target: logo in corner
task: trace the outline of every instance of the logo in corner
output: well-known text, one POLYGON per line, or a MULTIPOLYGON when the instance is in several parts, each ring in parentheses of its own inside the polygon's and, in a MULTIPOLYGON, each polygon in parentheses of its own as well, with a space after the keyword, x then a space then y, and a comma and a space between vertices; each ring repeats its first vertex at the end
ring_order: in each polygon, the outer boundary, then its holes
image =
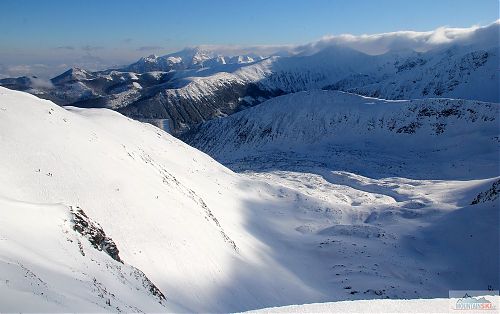
POLYGON ((464 310, 473 311, 484 310, 488 311, 497 309, 496 302, 499 300, 495 300, 495 295, 498 296, 498 291, 450 291, 450 305, 453 310, 464 310))

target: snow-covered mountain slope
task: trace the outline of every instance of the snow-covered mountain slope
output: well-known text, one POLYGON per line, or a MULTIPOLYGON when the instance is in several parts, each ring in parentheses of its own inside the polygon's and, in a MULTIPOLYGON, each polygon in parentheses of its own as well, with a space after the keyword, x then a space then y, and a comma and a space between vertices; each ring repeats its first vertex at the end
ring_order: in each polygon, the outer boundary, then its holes
POLYGON ((0 269, 2 284, 0 284, 0 310, 7 312, 68 312, 77 309, 83 312, 121 311, 128 312, 161 312, 167 310, 165 298, 141 271, 129 265, 121 263, 118 251, 113 241, 105 235, 104 231, 80 209, 68 207, 61 204, 35 204, 10 200, 2 197, 0 201, 0 269))
MULTIPOLYGON (((139 268, 167 299, 162 303, 169 312, 234 312, 273 306, 355 299, 445 297, 450 289, 498 289, 498 240, 495 224, 499 214, 497 201, 478 195, 489 195, 499 178, 463 181, 369 177, 343 171, 340 166, 313 173, 294 170, 236 174, 204 154, 150 125, 128 119, 111 110, 64 108, 27 94, 0 88, 0 178, 1 196, 0 311, 22 311, 34 308, 52 310, 78 311, 82 308, 102 311, 137 308, 154 311, 162 305, 154 294, 147 294, 141 278, 135 280, 128 274, 139 268), (81 232, 71 224, 82 219, 77 208, 82 209, 95 227, 93 232, 81 232), (65 263, 56 269, 50 263, 59 254, 65 263), (464 253, 463 246, 478 248, 483 254, 464 253), (76 296, 70 295, 66 286, 75 280, 76 296), (34 239, 26 235, 41 229, 48 231, 34 239), (31 301, 23 308, 23 300, 15 299, 21 294, 31 301), (123 265, 108 256, 116 256, 115 245, 123 265), (477 197, 484 201, 471 205, 477 197), (26 231, 16 233, 16 225, 26 231), (22 279, 25 275, 41 279, 22 279), (23 264, 29 271, 14 266, 23 264), (82 242, 83 256, 77 242, 82 242), (23 250, 32 247, 33 254, 23 250)), ((377 163, 367 158, 364 167, 370 168, 377 163)), ((409 157, 408 164, 420 161, 409 157)), ((465 153, 463 158, 477 158, 465 153)))
MULTIPOLYGON (((321 88, 351 91, 388 99, 402 99, 440 97, 462 98, 498 102, 500 98, 497 86, 499 82, 497 70, 499 66, 498 45, 484 47, 466 46, 457 46, 442 50, 433 50, 423 53, 419 53, 411 51, 393 52, 381 55, 373 56, 343 47, 328 47, 315 54, 306 56, 278 57, 269 58, 260 62, 238 68, 226 75, 226 79, 258 84, 264 90, 291 92, 321 88)), ((218 80, 218 77, 203 77, 203 81, 218 80)))
POLYGON ((183 130, 183 125, 192 125, 254 105, 277 95, 303 90, 322 88, 350 91, 366 95, 391 99, 400 99, 438 97, 448 97, 494 101, 499 102, 498 47, 470 52, 466 49, 451 49, 446 52, 410 53, 370 56, 348 49, 332 47, 311 56, 282 58, 271 58, 227 72, 222 67, 220 72, 208 76, 194 77, 188 80, 186 85, 169 89, 150 98, 144 98, 119 110, 123 113, 133 117, 166 118, 172 121, 171 129, 176 130, 183 130))
POLYGON ((177 52, 163 56, 150 55, 150 56, 142 58, 136 62, 122 69, 126 71, 138 73, 144 73, 154 71, 160 71, 167 72, 173 70, 200 69, 208 67, 212 67, 220 65, 233 64, 242 64, 249 63, 263 59, 264 57, 253 54, 231 55, 225 55, 213 49, 209 49, 201 47, 190 47, 177 52))
POLYGON ((240 169, 244 169, 246 163, 251 167, 259 166, 261 160, 272 160, 272 166, 279 169, 280 163, 295 162, 302 160, 371 176, 383 175, 388 176, 396 175, 417 178, 484 178, 500 174, 497 169, 499 146, 499 104, 485 102, 449 99, 429 99, 405 101, 387 101, 334 91, 308 91, 277 97, 254 107, 222 119, 213 120, 203 124, 184 137, 189 144, 202 150, 224 163, 233 163, 240 169), (376 168, 364 166, 369 158, 376 168))
POLYGON ((96 75, 90 72, 80 68, 72 68, 58 76, 57 76, 50 80, 54 84, 61 84, 73 81, 86 80, 90 80, 96 78, 96 75))
POLYGON ((476 49, 469 47, 453 47, 449 49, 419 54, 417 53, 405 59, 397 60, 391 67, 390 71, 378 79, 376 74, 371 75, 372 81, 361 84, 347 80, 335 83, 332 88, 375 97, 380 97, 388 99, 408 99, 434 97, 446 97, 487 101, 500 102, 500 78, 496 69, 500 67, 499 58, 499 49, 497 45, 496 47, 484 49, 476 49))
MULTIPOLYGON (((204 123, 184 138, 191 144, 205 151, 233 169, 244 170, 246 175, 279 184, 292 190, 299 191, 308 198, 326 201, 317 210, 328 212, 333 221, 338 209, 345 213, 340 204, 332 200, 332 193, 345 200, 358 215, 363 218, 362 222, 334 223, 329 227, 320 227, 315 223, 298 224, 296 231, 306 234, 319 234, 329 237, 317 245, 321 248, 337 250, 338 254, 356 257, 359 264, 353 265, 351 258, 343 259, 330 256, 337 281, 347 293, 364 299, 371 294, 387 297, 387 292, 400 284, 398 283, 376 289, 368 287, 379 281, 384 286, 381 273, 391 269, 389 282, 403 275, 405 283, 405 298, 413 298, 411 292, 422 295, 406 285, 411 281, 428 288, 447 276, 448 286, 470 287, 477 284, 469 280, 464 286, 460 283, 473 262, 463 248, 472 241, 484 251, 495 250, 500 237, 496 225, 500 213, 498 204, 499 184, 498 158, 500 151, 499 104, 452 99, 429 99, 405 101, 390 101, 331 91, 310 91, 281 96, 231 116, 204 123), (399 261, 388 266, 387 262, 372 262, 380 259, 380 253, 399 261), (434 272, 425 270, 431 263, 450 265, 434 272), (480 232, 488 232, 487 242, 472 240, 480 232), (384 245, 393 245, 394 250, 405 253, 396 258, 384 245), (353 238, 368 239, 382 239, 383 245, 377 246, 376 241, 358 242, 353 238), (346 191, 345 186, 371 195, 354 195, 346 191), (470 187, 479 182, 485 182, 483 188, 474 192, 470 187), (368 282, 362 289, 359 284, 362 277, 368 282), (403 273, 397 270, 403 265, 408 267, 403 273), (363 208, 369 204, 373 207, 366 212, 363 208), (442 215, 444 208, 454 209, 442 215), (357 277, 356 272, 370 275, 357 277), (455 273, 450 268, 463 269, 455 273)), ((493 253, 480 262, 488 271, 476 275, 496 283, 498 279, 498 253, 493 253)), ((309 309, 284 307, 283 311, 309 309)))
MULTIPOLYGON (((455 310, 458 298, 440 298, 428 300, 426 299, 410 300, 377 300, 347 301, 323 303, 295 305, 262 309, 246 312, 247 313, 338 313, 447 313, 455 310)), ((497 308, 500 303, 500 296, 486 295, 484 296, 476 297, 476 299, 484 298, 491 303, 492 307, 497 308)))
MULTIPOLYGON (((30 95, 0 88, 1 145, 0 160, 2 174, 0 180, 3 197, 30 203, 64 204, 82 208, 86 214, 100 224, 119 249, 121 260, 142 270, 166 296, 168 311, 225 311, 255 308, 260 304, 286 304, 295 297, 306 300, 320 294, 300 285, 300 280, 292 273, 272 259, 264 244, 243 228, 244 202, 259 198, 260 188, 254 187, 251 192, 245 187, 248 183, 204 154, 193 149, 153 126, 128 119, 112 111, 99 109, 89 110, 73 108, 65 109, 30 95), (235 271, 244 277, 252 275, 252 279, 237 283, 233 281, 235 271), (283 291, 280 295, 268 294, 269 291, 283 291), (269 278, 271 271, 277 274, 278 278, 269 278)), ((105 289, 123 301, 127 296, 118 294, 121 283, 109 280, 105 289)), ((68 251, 68 256, 91 263, 92 254, 81 258, 80 250, 68 251)), ((47 283, 52 274, 40 270, 37 276, 47 283)), ((88 276, 103 277, 98 272, 102 268, 93 268, 95 272, 88 276)), ((100 291, 89 291, 88 294, 98 295, 100 291)), ((52 221, 57 224, 60 219, 56 216, 52 221)), ((145 304, 142 308, 155 310, 145 304)), ((2 206, 2 213, 8 209, 2 206)), ((110 310, 116 305, 113 301, 110 310)))
MULTIPOLYGON (((256 104, 280 94, 320 88, 347 91, 370 96, 388 99, 405 99, 439 97, 446 97, 499 102, 500 98, 498 68, 499 68, 498 41, 486 42, 479 40, 485 35, 476 31, 467 42, 449 46, 443 46, 424 52, 415 52, 411 50, 392 51, 379 55, 370 55, 342 46, 327 46, 311 54, 300 54, 287 57, 274 56, 257 62, 235 66, 213 66, 203 71, 176 73, 177 82, 160 96, 145 98, 129 107, 121 109, 124 114, 135 117, 160 118, 167 118, 172 122, 172 130, 182 130, 196 123, 220 116, 219 111, 225 115, 256 104), (192 109, 185 110, 185 108, 199 108, 199 113, 192 109), (176 114, 183 111, 187 113, 176 114)), ((499 23, 495 23, 487 27, 488 32, 498 34, 499 23)))
POLYGON ((498 37, 500 23, 496 23, 471 31, 466 40, 450 40, 448 44, 436 45, 424 52, 417 52, 405 46, 376 55, 370 55, 344 45, 331 44, 306 47, 289 56, 274 55, 266 58, 251 54, 228 56, 209 49, 199 48, 190 48, 165 56, 149 56, 121 69, 113 69, 91 73, 80 69, 71 69, 45 84, 34 78, 25 77, 0 80, 0 85, 29 92, 63 105, 71 105, 79 107, 102 107, 114 109, 132 118, 149 121, 153 119, 163 121, 169 131, 177 135, 190 129, 193 125, 239 111, 281 94, 314 89, 328 89, 345 91, 385 99, 406 99, 444 97, 496 102, 500 102, 499 52, 498 37))
POLYGON ((146 97, 128 106, 121 108, 121 112, 131 117, 148 118, 165 118, 171 121, 171 128, 181 132, 194 124, 229 114, 259 103, 274 96, 297 91, 316 89, 329 89, 347 91, 370 96, 391 99, 403 99, 441 97, 446 97, 500 102, 500 96, 498 86, 500 87, 498 46, 481 49, 477 47, 453 47, 446 50, 430 51, 425 53, 405 52, 373 56, 342 47, 329 47, 311 56, 273 57, 245 66, 226 68, 222 67, 199 73, 191 73, 192 77, 180 78, 170 89, 166 89, 152 97, 146 97))

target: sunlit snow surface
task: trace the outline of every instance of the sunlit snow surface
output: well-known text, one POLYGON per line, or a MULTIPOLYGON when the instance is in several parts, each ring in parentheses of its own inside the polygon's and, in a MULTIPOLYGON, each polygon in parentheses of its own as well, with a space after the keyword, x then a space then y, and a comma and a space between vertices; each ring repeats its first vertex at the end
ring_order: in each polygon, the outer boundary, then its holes
MULTIPOLYGON (((303 160, 299 166, 273 167, 263 164, 245 168, 243 173, 234 173, 211 158, 153 126, 128 119, 110 110, 65 108, 23 93, 0 89, 0 311, 99 311, 148 311, 231 312, 292 304, 380 298, 446 298, 450 289, 498 289, 498 201, 483 197, 477 205, 470 205, 479 193, 490 190, 499 174, 491 158, 498 151, 491 137, 496 121, 474 122, 478 143, 484 144, 471 152, 470 146, 454 147, 449 159, 481 171, 461 177, 454 171, 443 172, 441 163, 425 165, 432 176, 384 176, 387 169, 381 166, 379 174, 352 170, 361 169, 360 161, 350 169, 303 160), (118 247, 123 264, 112 259, 103 251, 96 250, 71 228, 68 211, 77 206, 97 222, 118 247), (165 294, 166 300, 161 302, 135 278, 127 277, 133 266, 142 272, 165 294), (481 162, 477 169, 471 165, 476 158, 481 162), (78 240, 82 243, 84 255, 78 245, 78 240)), ((457 118, 460 128, 451 133, 472 143, 474 134, 457 118)), ((479 104, 480 116, 498 116, 498 108, 479 104)), ((369 169, 374 161, 382 165, 385 159, 368 158, 363 168, 369 169)), ((446 133, 441 137, 446 144, 454 141, 446 133)), ((411 165, 412 155, 408 153, 404 167, 411 165)))
MULTIPOLYGON (((268 308, 247 312, 250 313, 449 313, 454 311, 453 302, 456 302, 456 299, 448 299, 440 298, 438 299, 400 300, 373 300, 351 301, 332 302, 300 305, 293 305, 281 307, 268 308)), ((500 298, 489 296, 490 302, 498 304, 500 298)))

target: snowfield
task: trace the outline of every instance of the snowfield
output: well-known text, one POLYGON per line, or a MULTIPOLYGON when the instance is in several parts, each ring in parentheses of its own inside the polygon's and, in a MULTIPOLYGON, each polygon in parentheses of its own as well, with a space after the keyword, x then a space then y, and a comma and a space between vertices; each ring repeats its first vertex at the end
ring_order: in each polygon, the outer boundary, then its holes
MULTIPOLYGON (((405 137, 408 150, 415 134, 418 151, 403 150, 404 156, 391 155, 389 151, 368 150, 368 158, 350 153, 329 163, 319 164, 317 158, 328 151, 302 146, 300 151, 291 153, 281 140, 300 141, 302 137, 325 134, 295 132, 310 129, 300 126, 290 135, 283 119, 262 137, 238 142, 228 137, 226 145, 213 142, 214 155, 231 163, 240 159, 245 172, 235 173, 205 154, 151 125, 132 120, 108 109, 63 108, 25 93, 0 88, 0 276, 0 312, 62 311, 131 312, 232 312, 295 304, 352 300, 446 298, 450 289, 499 290, 498 184, 500 176, 495 158, 498 154, 498 104, 444 100, 430 102, 436 110, 418 120, 421 125, 398 125, 393 130, 375 125, 373 140, 400 145, 399 136, 405 137), (432 139, 432 148, 444 149, 437 162, 419 165, 433 150, 419 150, 432 139), (244 160, 245 152, 258 149, 251 159, 244 160), (465 144, 450 146, 457 138, 463 138, 465 144), (433 126, 444 121, 446 126, 433 126), (397 170, 387 170, 397 164, 397 170)), ((388 102, 364 98, 363 102, 372 102, 378 117, 402 117, 410 107, 416 110, 397 123, 412 122, 427 102, 388 102), (396 110, 382 110, 382 103, 396 110)), ((364 131, 369 118, 363 114, 358 96, 336 93, 345 108, 354 108, 348 120, 360 136, 370 134, 364 131)), ((228 135, 236 134, 231 116, 220 120, 228 135)), ((331 305, 326 304, 298 311, 321 311, 331 305)), ((345 134, 349 128, 340 127, 332 134, 345 134)), ((274 111, 278 117, 283 113, 277 104, 274 111)), ((340 303, 330 309, 344 311, 340 303)), ((336 144, 334 136, 327 138, 329 144, 336 144)), ((332 117, 320 110, 320 116, 332 117)))
MULTIPOLYGON (((332 302, 300 305, 295 305, 262 309, 246 312, 249 313, 451 313, 454 300, 439 298, 438 299, 402 300, 373 300, 351 301, 332 302)), ((500 300, 499 296, 493 297, 490 295, 488 300, 495 300, 497 305, 500 300)))

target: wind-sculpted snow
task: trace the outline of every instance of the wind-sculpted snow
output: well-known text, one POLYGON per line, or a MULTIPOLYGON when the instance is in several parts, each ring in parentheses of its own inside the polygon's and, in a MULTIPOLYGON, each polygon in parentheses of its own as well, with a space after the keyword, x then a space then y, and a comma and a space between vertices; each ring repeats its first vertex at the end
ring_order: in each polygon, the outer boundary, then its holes
MULTIPOLYGON (((238 165, 250 171, 238 174, 152 125, 135 121, 107 109, 64 108, 25 93, 0 88, 0 278, 0 312, 42 311, 87 312, 235 312, 274 306, 319 302, 386 298, 399 299, 447 297, 449 289, 498 289, 498 203, 490 200, 471 205, 476 196, 489 190, 497 180, 492 160, 498 156, 490 147, 494 121, 488 120, 497 110, 494 104, 448 100, 413 102, 389 102, 334 92, 313 92, 345 100, 341 107, 352 114, 347 127, 341 127, 344 115, 323 109, 320 116, 305 92, 274 99, 275 105, 258 107, 245 111, 250 113, 273 107, 275 123, 260 136, 272 148, 272 139, 304 141, 301 127, 319 146, 301 150, 303 159, 294 159, 282 141, 279 146, 283 152, 243 150, 245 144, 257 145, 257 140, 241 141, 241 152, 256 153, 238 165), (408 142, 421 136, 419 148, 398 156, 399 146, 385 156, 378 150, 325 146, 320 137, 332 116, 336 118, 329 141, 341 137, 348 142, 351 135, 359 141, 373 132, 381 137, 372 137, 387 146, 391 137, 404 139, 408 142), (465 138, 459 145, 461 155, 454 157, 447 153, 424 171, 419 163, 428 156, 428 150, 445 149, 430 140, 447 139, 465 138), (461 174, 477 180, 432 180, 433 176, 441 177, 447 162, 458 166, 447 177, 456 177, 473 162, 478 165, 461 174), (370 127, 370 116, 364 117, 364 106, 371 107, 384 122, 370 127), (400 121, 392 131, 386 125, 394 113, 385 107, 394 108, 400 121), (391 167, 407 176, 384 176, 391 167), (436 132, 433 122, 447 123, 442 133, 436 132), (344 160, 338 156, 332 164, 320 154, 349 157, 344 160), (279 99, 288 99, 288 109, 280 109, 279 99), (418 127, 407 127, 416 119, 423 124, 418 127), (294 119, 290 112, 301 114, 302 119, 294 119), (285 136, 291 125, 294 134, 285 136), (346 166, 363 170, 355 173, 346 166), (292 103, 297 96, 301 104, 292 103)), ((234 125, 227 122, 224 132, 235 134, 234 125)), ((255 115, 264 125, 271 120, 255 115)))

